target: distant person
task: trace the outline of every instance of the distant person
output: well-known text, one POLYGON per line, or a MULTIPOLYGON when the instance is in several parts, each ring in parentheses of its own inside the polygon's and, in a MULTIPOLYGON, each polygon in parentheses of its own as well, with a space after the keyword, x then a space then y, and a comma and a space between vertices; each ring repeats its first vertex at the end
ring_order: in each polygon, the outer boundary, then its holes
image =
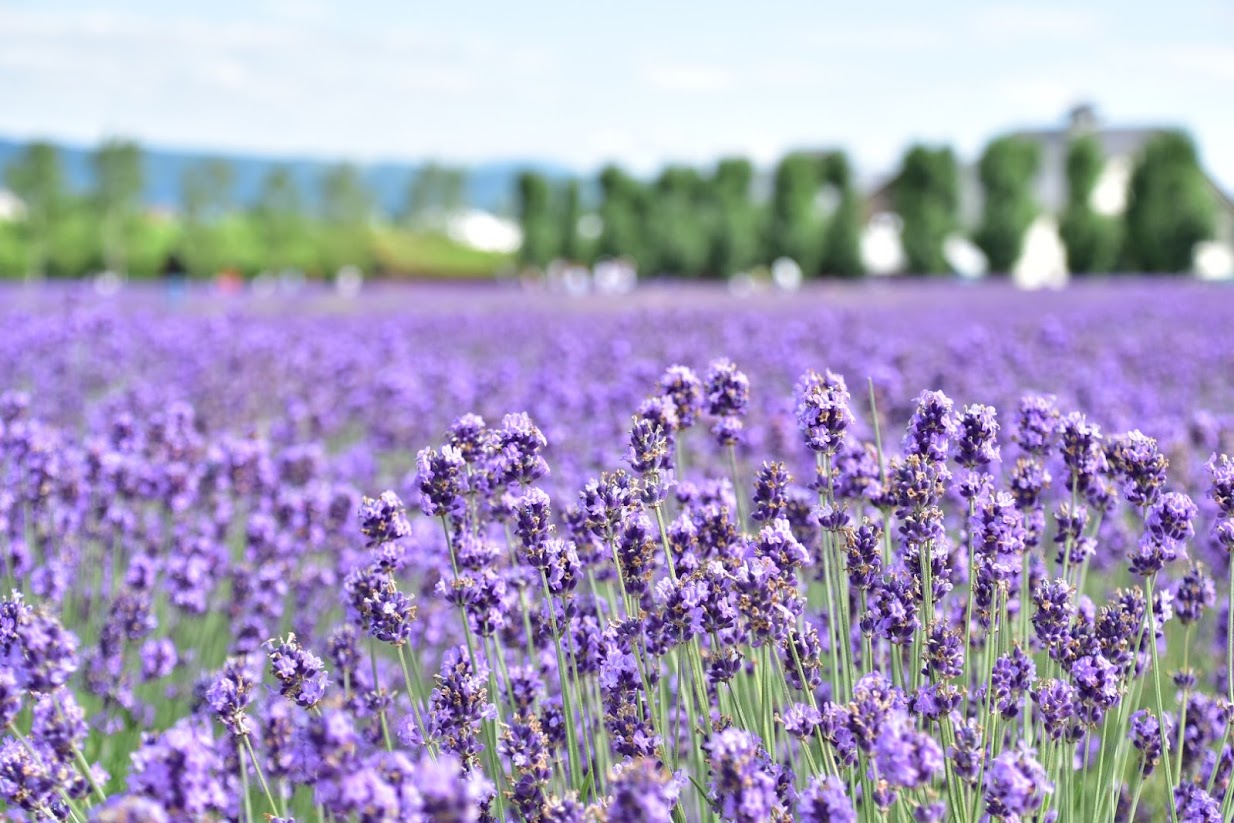
POLYGON ((187 294, 188 270, 176 253, 169 253, 161 269, 160 275, 164 282, 169 301, 174 304, 182 301, 187 294))
POLYGON ((230 296, 240 294, 244 288, 244 279, 240 272, 233 268, 228 267, 219 272, 216 278, 216 288, 221 294, 230 296))

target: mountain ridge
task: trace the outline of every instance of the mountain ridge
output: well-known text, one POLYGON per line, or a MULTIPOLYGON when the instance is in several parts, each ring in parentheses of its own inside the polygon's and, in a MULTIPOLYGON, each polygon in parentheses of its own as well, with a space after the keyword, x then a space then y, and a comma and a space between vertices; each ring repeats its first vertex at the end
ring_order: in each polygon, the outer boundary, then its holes
MULTIPOLYGON (((175 209, 179 206, 182 174, 194 164, 208 159, 220 159, 230 163, 234 171, 233 197, 239 205, 248 206, 255 202, 263 179, 270 170, 279 167, 289 168, 307 204, 313 205, 322 174, 329 169, 345 161, 301 156, 282 157, 233 151, 218 152, 142 145, 145 180, 143 200, 147 207, 175 209)), ((486 161, 461 166, 467 171, 466 202, 468 206, 498 213, 509 213, 516 176, 523 170, 533 170, 558 181, 578 175, 563 164, 537 160, 510 159, 486 161)), ((381 210, 388 214, 397 213, 404 204, 411 181, 429 162, 380 160, 354 164, 373 193, 381 210)), ((69 190, 79 193, 89 190, 93 176, 90 166, 92 147, 57 142, 69 190)), ((6 168, 32 140, 0 136, 0 170, 6 168)))

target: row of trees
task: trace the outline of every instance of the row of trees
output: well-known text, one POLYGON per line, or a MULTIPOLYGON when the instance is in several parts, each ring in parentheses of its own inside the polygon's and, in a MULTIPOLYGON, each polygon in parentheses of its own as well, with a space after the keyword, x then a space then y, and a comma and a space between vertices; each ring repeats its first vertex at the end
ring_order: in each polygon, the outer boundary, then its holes
MULTIPOLYGON (((975 170, 983 194, 980 218, 971 226, 961 219, 961 179, 955 155, 948 148, 919 145, 908 149, 893 180, 868 201, 856 191, 851 166, 842 152, 796 153, 783 157, 767 180, 760 179, 748 159, 728 158, 706 171, 674 164, 648 182, 611 165, 591 186, 529 172, 518 176, 514 199, 523 232, 522 263, 544 266, 556 258, 588 263, 602 257, 628 256, 645 273, 722 278, 786 256, 795 260, 808 277, 860 277, 864 272, 860 237, 872 209, 891 209, 899 215, 907 271, 924 274, 948 272, 945 240, 967 230, 995 273, 1009 272, 1021 255, 1026 231, 1040 211, 1033 194, 1041 162, 1038 144, 1006 136, 989 143, 975 170)), ((144 177, 141 147, 126 140, 101 144, 91 157, 93 185, 87 192, 70 191, 57 147, 35 142, 4 170, 4 183, 25 203, 21 220, 0 226, 0 270, 68 276, 102 268, 145 275, 157 271, 173 253, 194 273, 207 276, 227 267, 248 273, 289 267, 326 274, 348 263, 372 270, 387 262, 391 248, 412 245, 390 231, 440 232, 440 217, 465 206, 466 177, 460 169, 429 165, 414 177, 396 215, 384 216, 356 166, 331 166, 311 187, 304 187, 289 167, 275 167, 266 175, 251 203, 238 203, 234 170, 225 160, 204 160, 186 170, 180 183, 180 208, 176 214, 151 215, 143 204, 144 177)), ((1092 209, 1093 193, 1107 161, 1096 138, 1082 135, 1069 145, 1066 162, 1067 199, 1058 221, 1071 272, 1182 271, 1191 267, 1193 246, 1213 233, 1213 197, 1188 136, 1167 131, 1150 140, 1132 172, 1125 214, 1113 218, 1092 209)), ((490 271, 501 262, 492 258, 476 262, 490 271)))
MULTIPOLYGON (((516 199, 524 240, 519 259, 526 264, 541 266, 560 258, 586 263, 605 256, 631 257, 641 271, 685 276, 722 278, 784 256, 796 261, 808 277, 855 277, 863 274, 860 234, 871 209, 887 207, 899 215, 902 225, 900 240, 908 272, 930 274, 950 271, 944 243, 952 235, 967 232, 986 257, 989 271, 1001 274, 1011 271, 1021 256, 1027 231, 1041 211, 1033 187, 1041 166, 1040 144, 1018 137, 1000 137, 986 147, 975 170, 982 193, 981 213, 974 226, 965 226, 961 213, 961 179, 956 157, 949 148, 917 145, 906 151, 896 177, 867 204, 855 191, 850 167, 843 153, 791 154, 780 160, 770 180, 770 192, 760 197, 750 162, 742 159, 723 159, 709 172, 671 165, 650 182, 639 181, 614 165, 603 170, 598 177, 600 232, 595 238, 580 233, 578 181, 551 184, 542 174, 527 172, 518 177, 516 199)), ((1183 133, 1163 132, 1150 139, 1131 176, 1127 208, 1119 218, 1100 214, 1092 206, 1093 193, 1106 163, 1099 140, 1087 134, 1071 141, 1066 158, 1067 200, 1057 221, 1071 272, 1079 274, 1125 271, 1189 271, 1195 244, 1213 234, 1214 201, 1191 140, 1183 133)))
POLYGON ((542 174, 526 171, 517 178, 516 206, 524 241, 519 257, 525 263, 542 267, 559 258, 588 263, 598 258, 622 256, 633 259, 641 271, 683 276, 724 277, 780 256, 792 257, 809 273, 851 277, 863 274, 859 244, 863 212, 848 163, 842 152, 812 155, 791 154, 778 165, 771 195, 764 203, 754 195, 755 171, 746 158, 724 158, 709 172, 678 165, 667 166, 652 182, 641 181, 615 165, 604 168, 598 176, 598 233, 590 235, 580 230, 580 182, 571 179, 554 185, 542 174))
MULTIPOLYGON (((103 268, 122 273, 154 274, 174 255, 193 275, 209 276, 228 268, 247 273, 288 268, 328 274, 347 264, 369 269, 377 265, 380 242, 374 229, 381 219, 376 200, 356 167, 344 163, 327 169, 313 188, 305 189, 289 167, 276 167, 267 173, 252 204, 238 202, 234 169, 226 160, 204 160, 187 168, 180 182, 180 206, 176 214, 154 215, 145 208, 142 200, 145 183, 141 148, 131 141, 108 141, 91 153, 92 187, 86 192, 70 191, 58 147, 46 142, 31 143, 4 171, 4 183, 24 204, 21 220, 0 228, 0 270, 22 271, 31 276, 72 276, 103 268)), ((463 170, 430 164, 413 177, 394 225, 423 230, 440 229, 439 217, 464 206, 466 181, 463 170)))

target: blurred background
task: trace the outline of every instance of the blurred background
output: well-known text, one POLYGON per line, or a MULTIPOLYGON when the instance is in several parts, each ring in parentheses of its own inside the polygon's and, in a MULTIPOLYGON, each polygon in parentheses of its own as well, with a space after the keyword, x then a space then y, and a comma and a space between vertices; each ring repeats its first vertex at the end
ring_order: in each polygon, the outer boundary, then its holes
POLYGON ((447 4, 270 0, 185 3, 0 0, 0 278, 203 278, 231 287, 322 279, 350 289, 369 278, 514 278, 571 292, 629 290, 638 280, 684 278, 790 289, 809 279, 899 275, 1002 276, 1026 286, 1057 285, 1082 274, 1169 272, 1216 279, 1234 276, 1234 6, 1226 0, 1150 3, 972 2, 853 4, 798 2, 679 4, 629 2, 604 10, 560 2, 447 4))

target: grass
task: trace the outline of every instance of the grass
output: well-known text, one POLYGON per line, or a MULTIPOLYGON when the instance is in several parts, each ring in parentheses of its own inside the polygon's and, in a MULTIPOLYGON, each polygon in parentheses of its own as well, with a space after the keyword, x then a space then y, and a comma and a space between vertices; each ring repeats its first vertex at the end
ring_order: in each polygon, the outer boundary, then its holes
POLYGON ((483 279, 492 277, 514 259, 509 254, 485 251, 466 246, 441 233, 382 228, 374 233, 374 249, 379 267, 389 274, 438 278, 483 279))

